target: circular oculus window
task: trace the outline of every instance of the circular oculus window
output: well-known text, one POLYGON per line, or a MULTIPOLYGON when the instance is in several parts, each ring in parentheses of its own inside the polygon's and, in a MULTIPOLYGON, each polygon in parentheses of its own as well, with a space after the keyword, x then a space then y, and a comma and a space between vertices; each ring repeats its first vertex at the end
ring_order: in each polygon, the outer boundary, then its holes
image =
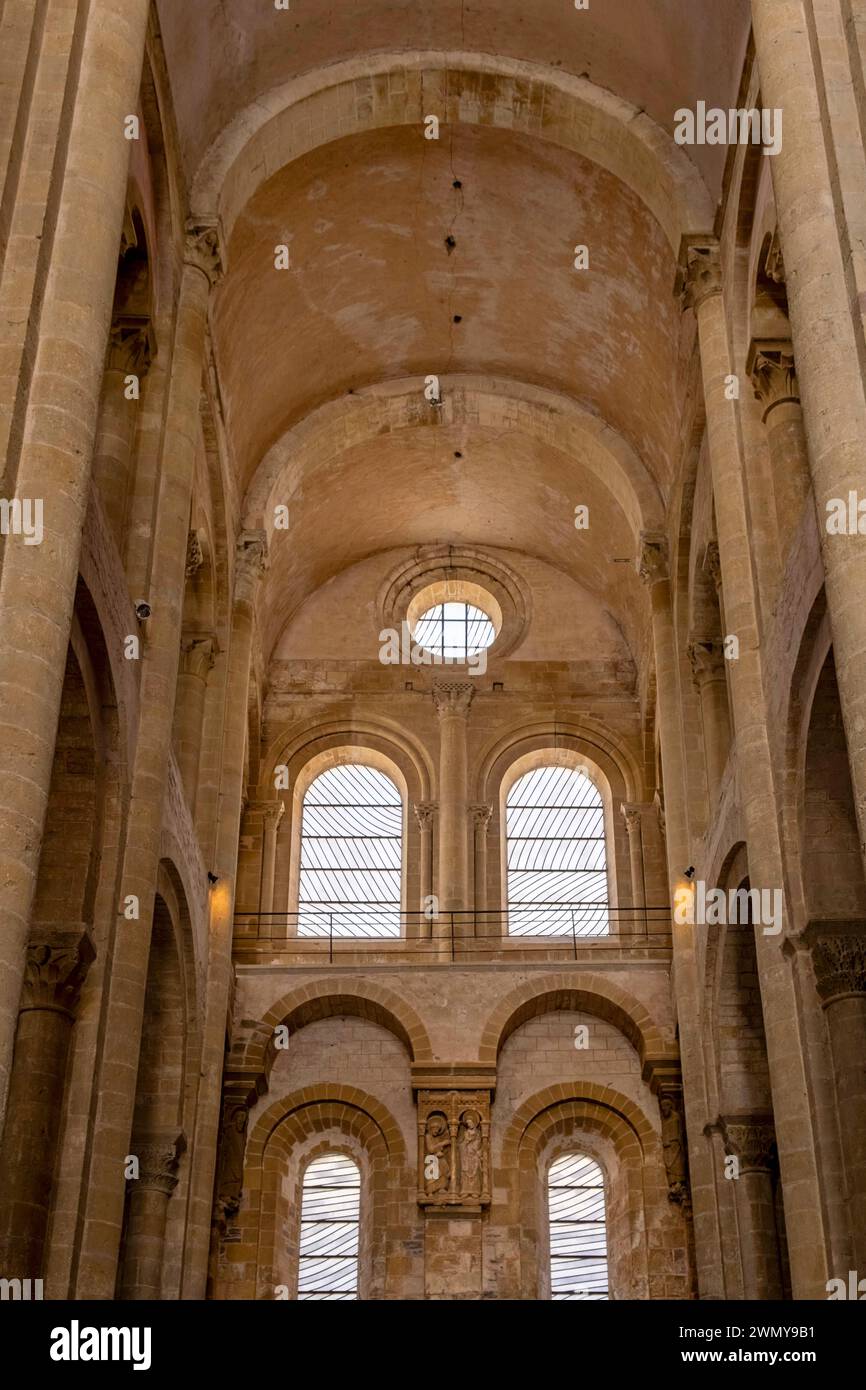
POLYGON ((411 625, 413 640, 425 650, 445 661, 464 662, 490 647, 496 639, 497 630, 490 616, 475 604, 459 601, 447 601, 432 605, 420 614, 411 625))

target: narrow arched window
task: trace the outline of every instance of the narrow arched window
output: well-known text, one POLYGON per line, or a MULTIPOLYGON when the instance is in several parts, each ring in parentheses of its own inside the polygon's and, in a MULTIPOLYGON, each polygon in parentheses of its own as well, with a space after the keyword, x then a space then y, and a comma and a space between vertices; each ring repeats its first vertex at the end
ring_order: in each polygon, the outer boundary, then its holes
POLYGON ((584 771, 559 765, 538 767, 516 780, 508 793, 506 807, 508 921, 510 935, 600 936, 609 932, 608 891, 603 802, 599 790, 584 771))
POLYGON ((333 1152, 314 1159, 306 1169, 303 1180, 299 1243, 298 1300, 356 1300, 359 1296, 360 1173, 357 1163, 344 1154, 333 1152))
POLYGON ((595 1161, 581 1154, 569 1153, 557 1158, 549 1170, 548 1191, 551 1297, 555 1301, 576 1300, 609 1300, 604 1180, 601 1169, 595 1161))
POLYGON ((403 804, 399 790, 388 776, 367 765, 354 764, 335 766, 314 779, 304 798, 301 824, 298 911, 299 936, 383 937, 400 936, 403 804))

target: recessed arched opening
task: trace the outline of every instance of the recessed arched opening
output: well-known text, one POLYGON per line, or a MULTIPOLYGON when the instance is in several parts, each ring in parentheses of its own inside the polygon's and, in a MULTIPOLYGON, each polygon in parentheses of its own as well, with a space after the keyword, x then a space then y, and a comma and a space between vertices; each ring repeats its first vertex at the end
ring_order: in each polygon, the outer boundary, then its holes
POLYGON ((805 753, 802 824, 803 874, 808 920, 862 920, 866 915, 866 890, 850 768, 833 652, 832 647, 826 657, 814 690, 805 753))

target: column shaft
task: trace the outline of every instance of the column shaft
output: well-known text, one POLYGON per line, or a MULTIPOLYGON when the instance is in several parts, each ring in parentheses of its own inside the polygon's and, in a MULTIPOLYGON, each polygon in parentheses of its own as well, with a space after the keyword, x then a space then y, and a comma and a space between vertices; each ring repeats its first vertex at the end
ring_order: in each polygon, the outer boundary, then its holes
MULTIPOLYGON (((855 1266, 866 1266, 866 1065, 866 944, 858 933, 818 935, 811 949, 818 991, 825 1009, 830 1042, 845 1182, 845 1196, 855 1266)), ((834 1277, 844 1276, 844 1270, 833 1270, 834 1277)))
POLYGON ((190 812, 194 817, 196 807, 208 673, 213 663, 214 642, 212 636, 186 639, 182 645, 175 710, 173 740, 190 812))
POLYGON ((256 586, 267 558, 264 535, 242 537, 235 580, 235 599, 230 640, 220 817, 216 861, 219 878, 210 895, 210 943, 202 1053, 202 1076, 197 1110, 190 1183, 188 1252, 183 1291, 185 1297, 204 1298, 207 1280, 214 1182, 219 1131, 227 1015, 232 966, 234 896, 242 805, 248 710, 248 696, 253 644, 253 605, 256 586))
MULTIPOLYGON (((672 924, 674 958, 672 976, 677 1002, 691 1188, 700 1291, 703 1296, 723 1297, 719 1225, 711 1156, 700 1139, 706 1120, 706 1089, 704 1061, 697 1007, 699 991, 691 928, 672 924)), ((689 841, 686 811, 686 770, 684 764, 680 699, 666 542, 657 535, 643 535, 639 560, 640 574, 650 591, 657 686, 658 717, 665 796, 665 833, 671 898, 684 883, 683 874, 689 862, 689 841)))
MULTIPOLYGON (((709 240, 703 246, 684 246, 683 273, 688 302, 697 316, 712 478, 728 631, 739 639, 739 656, 731 665, 731 686, 740 786, 747 832, 751 886, 772 891, 783 890, 785 882, 771 747, 767 720, 756 587, 736 403, 726 398, 726 381, 733 372, 717 247, 709 240)), ((773 1109, 789 1234, 794 1297, 819 1297, 825 1290, 828 1257, 805 1058, 792 973, 776 939, 756 927, 756 946, 773 1100, 773 1109)))
POLYGON ((21 437, 10 442, 10 453, 20 448, 18 459, 9 463, 6 476, 15 478, 16 497, 44 503, 44 540, 31 546, 18 536, 7 539, 0 582, 0 646, 5 658, 0 686, 0 875, 3 930, 0 934, 0 1121, 5 1107, 30 910, 47 803, 74 596, 125 200, 130 143, 123 136, 123 119, 137 105, 149 0, 93 0, 88 20, 56 229, 40 320, 40 332, 21 437))
POLYGON ((465 912, 469 905, 467 800, 468 784, 467 720, 474 689, 468 682, 437 686, 434 692, 440 727, 439 796, 439 889, 440 909, 445 912, 465 912))
POLYGON ((148 1138, 133 1145, 140 1165, 139 1176, 129 1181, 128 1206, 119 1298, 123 1300, 159 1300, 162 1295, 162 1284, 165 1235, 169 1200, 177 1184, 176 1170, 185 1145, 183 1136, 165 1138, 148 1138))
POLYGON ((0 1268, 14 1277, 43 1278, 43 1253, 51 1205, 56 1154, 72 1025, 81 987, 94 953, 89 936, 78 931, 43 932, 28 945, 26 979, 18 1023, 7 1113, 0 1152, 0 1268))
POLYGON ((119 911, 105 1017, 105 1028, 95 1083, 97 1104, 87 1193, 85 1235, 79 1262, 76 1297, 113 1297, 124 1200, 123 1166, 132 1127, 152 923, 179 660, 188 527, 193 484, 208 298, 220 267, 215 230, 193 227, 188 235, 176 319, 151 585, 148 597, 153 611, 143 657, 141 714, 121 880, 121 900, 132 893, 139 901, 139 920, 129 920, 119 911))
MULTIPOLYGON (((833 187, 841 180, 844 194, 847 176, 835 163, 853 145, 846 130, 828 131, 836 96, 824 107, 830 85, 824 72, 815 73, 821 49, 810 33, 813 17, 801 0, 751 0, 763 105, 784 110, 784 134, 780 152, 770 160, 788 287, 788 301, 824 565, 835 661, 861 840, 866 856, 866 603, 866 535, 827 535, 827 501, 847 498, 851 491, 866 499, 866 389, 863 377, 863 329, 844 196, 837 202, 833 187)), ((854 257, 860 262, 860 236, 854 236, 854 257)), ((833 89, 844 89, 844 81, 834 76, 833 89)))
POLYGON ((265 809, 263 817, 263 841, 260 904, 260 913, 269 914, 273 911, 277 842, 279 826, 285 809, 283 801, 278 801, 265 809))
POLYGON ((626 931, 636 932, 644 930, 645 914, 645 899, 640 807, 623 805, 621 809, 628 837, 633 912, 626 924, 626 931))

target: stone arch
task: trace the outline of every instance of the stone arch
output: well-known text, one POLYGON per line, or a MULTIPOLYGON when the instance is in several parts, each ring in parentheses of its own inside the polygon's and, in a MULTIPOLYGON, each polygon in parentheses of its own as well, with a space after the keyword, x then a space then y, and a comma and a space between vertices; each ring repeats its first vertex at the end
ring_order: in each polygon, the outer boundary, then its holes
POLYGON ((802 775, 800 805, 802 860, 806 912, 808 921, 833 920, 861 921, 866 915, 866 887, 845 728, 843 722, 832 646, 827 651, 814 679, 801 750, 802 775))
POLYGON ((125 1299, 170 1298, 179 1296, 189 1165, 183 1161, 195 1128, 199 1057, 194 956, 190 919, 180 876, 174 865, 164 859, 159 865, 153 913, 130 1150, 138 1162, 138 1174, 128 1187, 119 1269, 118 1294, 125 1299))
POLYGON ((600 975, 581 972, 544 976, 517 987, 500 1002, 483 1027, 479 1051, 479 1061, 488 1064, 495 1062, 507 1038, 522 1024, 532 1018, 551 1012, 568 1010, 588 1012, 606 1020, 619 1030, 634 1047, 643 1066, 650 1060, 663 1059, 676 1060, 678 1053, 675 1045, 668 1040, 647 1009, 635 998, 600 975))
POLYGON ((264 751, 261 762, 263 774, 259 787, 259 795, 269 796, 274 784, 272 779, 275 767, 286 766, 289 771, 289 786, 293 787, 305 768, 330 750, 339 747, 352 747, 369 750, 387 759, 397 768, 407 795, 421 800, 429 797, 433 779, 433 768, 429 754, 418 741, 397 724, 391 725, 384 721, 354 720, 350 724, 336 721, 324 724, 312 722, 287 737, 284 732, 264 751))
POLYGON ((77 1023, 82 1011, 80 998, 101 969, 92 970, 94 957, 106 957, 111 950, 108 904, 113 893, 117 845, 122 826, 124 781, 117 704, 104 633, 87 585, 78 580, 61 687, 47 806, 28 931, 26 964, 12 1059, 8 1106, 0 1155, 0 1177, 5 1195, 0 1222, 0 1262, 29 1278, 43 1278, 47 1235, 59 1198, 57 1160, 64 1112, 74 1083, 70 1080, 81 1038, 77 1023))
POLYGON ((667 1187, 659 1135, 639 1106, 612 1088, 584 1081, 574 1081, 546 1088, 523 1102, 507 1125, 495 1160, 496 1219, 520 1228, 519 1285, 508 1293, 512 1298, 537 1299, 546 1295, 548 1232, 546 1205, 546 1177, 552 1158, 566 1151, 582 1151, 597 1160, 605 1176, 606 1219, 611 1287, 614 1298, 685 1297, 689 1296, 688 1237, 682 1215, 667 1201, 667 1187), (667 1270, 669 1282, 650 1268, 649 1249, 660 1241, 679 1247, 679 1258, 667 1270))
POLYGON ((389 1206, 411 1187, 406 1146, 398 1126, 388 1109, 372 1095, 349 1086, 323 1084, 310 1086, 278 1100, 260 1115, 248 1138, 244 1166, 243 1197, 236 1221, 244 1262, 233 1261, 220 1271, 225 1296, 271 1299, 280 1284, 292 1289, 296 1250, 300 1179, 304 1167, 316 1154, 336 1147, 361 1161, 365 1190, 362 1194, 362 1225, 366 1220, 370 1267, 362 1283, 363 1297, 386 1296, 389 1206))
POLYGON ((696 168, 672 139, 644 112, 583 77, 575 77, 532 62, 478 53, 416 52, 359 56, 304 75, 272 89, 238 114, 211 145, 192 180, 191 207, 198 218, 221 218, 227 241, 238 215, 263 181, 310 150, 344 136, 387 126, 422 124, 429 110, 438 110, 446 123, 494 126, 533 135, 586 156, 617 177, 642 199, 664 230, 676 255, 682 235, 706 231, 713 221, 711 199, 696 168))
POLYGON ((291 428, 266 452, 249 484, 244 502, 244 525, 250 529, 264 526, 279 540, 279 533, 273 532, 273 500, 286 501, 312 468, 327 467, 328 461, 347 447, 347 428, 350 424, 353 444, 403 430, 475 423, 498 429, 520 430, 575 458, 605 484, 624 513, 637 546, 640 530, 661 528, 663 518, 661 495, 648 469, 631 445, 599 415, 574 399, 545 388, 507 378, 480 377, 469 374, 439 375, 444 399, 443 411, 432 417, 423 395, 424 381, 418 378, 381 382, 324 404, 291 428))
POLYGON ((271 1006, 245 1045, 238 1065, 242 1070, 267 1077, 273 1060, 273 1035, 277 1026, 286 1025, 291 1033, 309 1023, 343 1015, 366 1019, 385 1028, 403 1043, 412 1062, 435 1061, 427 1029, 416 1012, 398 993, 377 982, 350 978, 341 980, 338 989, 332 979, 313 980, 285 994, 271 1006))

